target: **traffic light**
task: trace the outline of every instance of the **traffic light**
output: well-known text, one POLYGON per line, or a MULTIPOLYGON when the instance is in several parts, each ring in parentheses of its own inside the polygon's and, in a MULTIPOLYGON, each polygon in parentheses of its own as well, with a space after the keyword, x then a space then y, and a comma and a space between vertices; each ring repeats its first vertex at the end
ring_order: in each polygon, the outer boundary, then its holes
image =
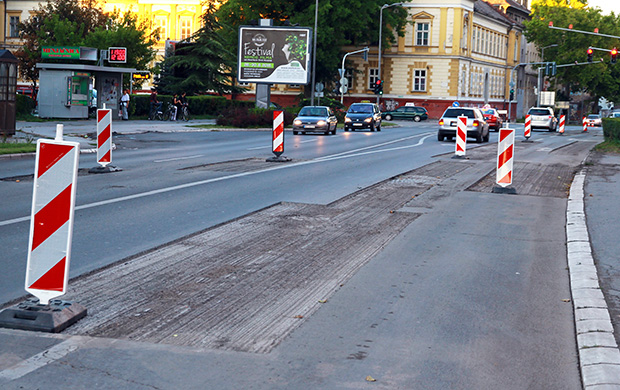
POLYGON ((611 51, 611 63, 616 63, 617 59, 618 50, 614 47, 611 51))
POLYGON ((334 94, 338 94, 337 95, 341 93, 340 89, 341 85, 340 81, 336 81, 334 92, 334 94))
POLYGON ((383 80, 379 79, 377 80, 376 81, 374 87, 374 93, 380 95, 384 94, 383 93, 383 80))
POLYGON ((514 89, 511 89, 510 92, 509 101, 513 101, 514 99, 514 89))
POLYGON ((589 62, 593 62, 593 50, 592 48, 588 48, 587 51, 587 61, 589 62))

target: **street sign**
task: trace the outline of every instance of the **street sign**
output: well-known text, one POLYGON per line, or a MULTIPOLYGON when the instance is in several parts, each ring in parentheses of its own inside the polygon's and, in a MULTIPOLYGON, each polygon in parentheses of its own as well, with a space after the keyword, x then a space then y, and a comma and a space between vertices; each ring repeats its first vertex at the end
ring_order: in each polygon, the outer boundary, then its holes
POLYGON ((315 91, 315 97, 324 97, 324 92, 319 92, 315 91))
POLYGON ((346 93, 348 89, 346 85, 341 85, 339 89, 340 92, 342 93, 346 93))
POLYGON ((315 85, 315 91, 318 92, 322 92, 324 89, 324 84, 320 82, 317 82, 315 85))
POLYGON ((452 103, 452 106, 455 107, 459 107, 460 105, 461 104, 457 101, 456 101, 452 103))
POLYGON ((348 86, 348 79, 344 77, 343 76, 340 80, 340 84, 346 86, 348 86))
POLYGON ((345 73, 344 69, 340 68, 339 67, 338 71, 341 78, 344 77, 344 71, 345 73))

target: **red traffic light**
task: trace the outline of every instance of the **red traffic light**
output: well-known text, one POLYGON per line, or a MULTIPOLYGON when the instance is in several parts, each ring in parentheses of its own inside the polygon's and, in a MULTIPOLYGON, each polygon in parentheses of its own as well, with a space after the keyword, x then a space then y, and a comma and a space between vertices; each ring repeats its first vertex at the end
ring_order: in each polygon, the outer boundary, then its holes
POLYGON ((594 54, 593 53, 593 49, 592 48, 588 48, 587 50, 587 54, 590 55, 594 54))
POLYGON ((615 47, 614 49, 610 50, 612 51, 610 52, 612 56, 613 56, 617 55, 618 51, 615 47))

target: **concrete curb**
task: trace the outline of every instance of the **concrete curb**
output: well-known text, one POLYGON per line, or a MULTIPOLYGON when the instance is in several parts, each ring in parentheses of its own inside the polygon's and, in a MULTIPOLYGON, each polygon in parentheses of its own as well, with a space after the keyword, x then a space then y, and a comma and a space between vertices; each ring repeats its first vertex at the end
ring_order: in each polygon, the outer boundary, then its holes
POLYGON ((567 209, 567 254, 570 273, 570 280, 576 327, 579 358, 584 389, 620 389, 620 351, 616 342, 608 308, 601 289, 591 249, 587 227, 584 203, 585 172, 581 171, 575 177, 571 186, 567 209))

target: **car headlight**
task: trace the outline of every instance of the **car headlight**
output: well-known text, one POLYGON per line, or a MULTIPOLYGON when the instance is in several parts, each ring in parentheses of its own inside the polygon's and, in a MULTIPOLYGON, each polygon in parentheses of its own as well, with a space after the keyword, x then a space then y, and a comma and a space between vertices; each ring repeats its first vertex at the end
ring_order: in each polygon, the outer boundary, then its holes
POLYGON ((302 123, 302 121, 298 119, 297 118, 294 122, 294 125, 301 125, 302 123))
POLYGON ((372 117, 371 117, 364 119, 364 122, 369 123, 372 121, 372 117))
POLYGON ((324 120, 320 120, 317 122, 317 126, 324 126, 326 125, 326 121, 324 120))
POLYGON ((351 122, 351 119, 349 117, 345 117, 345 123, 347 123, 351 122))

